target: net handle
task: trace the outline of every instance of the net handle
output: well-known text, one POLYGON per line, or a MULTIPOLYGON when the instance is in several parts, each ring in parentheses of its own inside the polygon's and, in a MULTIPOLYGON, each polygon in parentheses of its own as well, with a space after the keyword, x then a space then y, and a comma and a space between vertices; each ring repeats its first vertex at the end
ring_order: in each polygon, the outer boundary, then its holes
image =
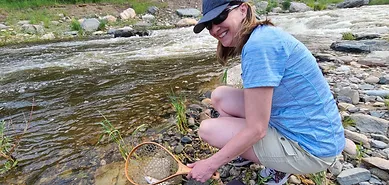
MULTIPOLYGON (((165 150, 168 154, 172 156, 175 161, 176 161, 178 165, 178 169, 176 173, 166 178, 165 178, 158 182, 151 185, 153 185, 158 184, 165 181, 170 179, 179 175, 184 175, 189 173, 192 169, 185 165, 179 160, 168 150, 163 146, 157 143, 153 142, 144 142, 140 144, 139 144, 133 148, 127 157, 125 164, 125 174, 127 179, 133 184, 138 185, 138 184, 133 181, 129 176, 128 171, 128 165, 130 158, 138 148, 144 145, 149 144, 156 145, 165 150)), ((216 180, 220 179, 220 174, 219 172, 215 172, 211 178, 216 180)))

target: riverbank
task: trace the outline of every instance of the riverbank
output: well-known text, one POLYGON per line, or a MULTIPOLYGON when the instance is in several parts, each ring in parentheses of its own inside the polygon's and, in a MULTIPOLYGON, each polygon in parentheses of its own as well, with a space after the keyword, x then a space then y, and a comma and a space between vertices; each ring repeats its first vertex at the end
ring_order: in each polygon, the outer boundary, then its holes
MULTIPOLYGON (((0 2, 3 6, 0 9, 0 46, 28 43, 40 43, 55 42, 71 40, 84 40, 96 38, 104 38, 142 36, 151 34, 150 30, 163 29, 191 26, 195 25, 201 16, 201 0, 189 1, 181 1, 177 0, 167 1, 159 1, 155 0, 141 1, 136 0, 128 1, 119 1, 96 3, 60 4, 49 1, 40 1, 41 4, 35 5, 31 1, 31 5, 24 3, 17 4, 13 3, 0 2)), ((270 1, 263 1, 255 0, 251 3, 255 6, 257 14, 272 14, 302 12, 314 10, 321 10, 339 8, 347 8, 358 7, 370 4, 388 4, 389 0, 371 1, 352 0, 345 2, 341 0, 332 0, 315 2, 308 0, 297 2, 285 1, 277 3, 270 1)))

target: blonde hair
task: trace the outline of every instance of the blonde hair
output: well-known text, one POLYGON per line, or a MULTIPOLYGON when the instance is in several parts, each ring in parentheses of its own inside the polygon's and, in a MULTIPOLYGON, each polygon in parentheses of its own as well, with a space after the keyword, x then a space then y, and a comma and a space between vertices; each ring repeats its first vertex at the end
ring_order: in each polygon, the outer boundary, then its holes
POLYGON ((226 65, 229 58, 232 58, 240 54, 243 48, 243 47, 249 38, 254 29, 259 26, 264 25, 269 25, 274 26, 274 25, 270 20, 266 18, 264 21, 260 21, 256 19, 256 15, 253 8, 252 7, 249 3, 244 3, 242 4, 246 4, 248 8, 246 17, 243 19, 241 28, 237 35, 235 38, 238 42, 236 47, 224 47, 219 40, 217 47, 217 59, 220 64, 225 65, 226 65))

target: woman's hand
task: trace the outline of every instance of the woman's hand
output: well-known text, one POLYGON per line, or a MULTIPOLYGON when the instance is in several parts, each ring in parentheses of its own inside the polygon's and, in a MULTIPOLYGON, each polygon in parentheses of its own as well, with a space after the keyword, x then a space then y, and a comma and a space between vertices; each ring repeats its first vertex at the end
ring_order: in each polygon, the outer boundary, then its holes
POLYGON ((214 173, 218 168, 218 167, 212 165, 212 164, 209 159, 204 159, 206 160, 201 160, 191 164, 187 164, 188 167, 192 168, 192 169, 187 176, 188 179, 192 178, 193 179, 200 182, 204 183, 205 182, 212 177, 214 173))

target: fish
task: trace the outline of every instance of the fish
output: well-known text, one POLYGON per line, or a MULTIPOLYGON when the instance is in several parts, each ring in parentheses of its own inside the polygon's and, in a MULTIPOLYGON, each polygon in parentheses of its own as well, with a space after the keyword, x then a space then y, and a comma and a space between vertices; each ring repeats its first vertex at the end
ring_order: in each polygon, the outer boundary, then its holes
MULTIPOLYGON (((154 184, 158 182, 160 182, 160 180, 154 178, 149 176, 146 176, 144 177, 148 184, 154 184)), ((162 182, 162 183, 157 184, 159 185, 170 185, 170 183, 166 182, 162 182)))

